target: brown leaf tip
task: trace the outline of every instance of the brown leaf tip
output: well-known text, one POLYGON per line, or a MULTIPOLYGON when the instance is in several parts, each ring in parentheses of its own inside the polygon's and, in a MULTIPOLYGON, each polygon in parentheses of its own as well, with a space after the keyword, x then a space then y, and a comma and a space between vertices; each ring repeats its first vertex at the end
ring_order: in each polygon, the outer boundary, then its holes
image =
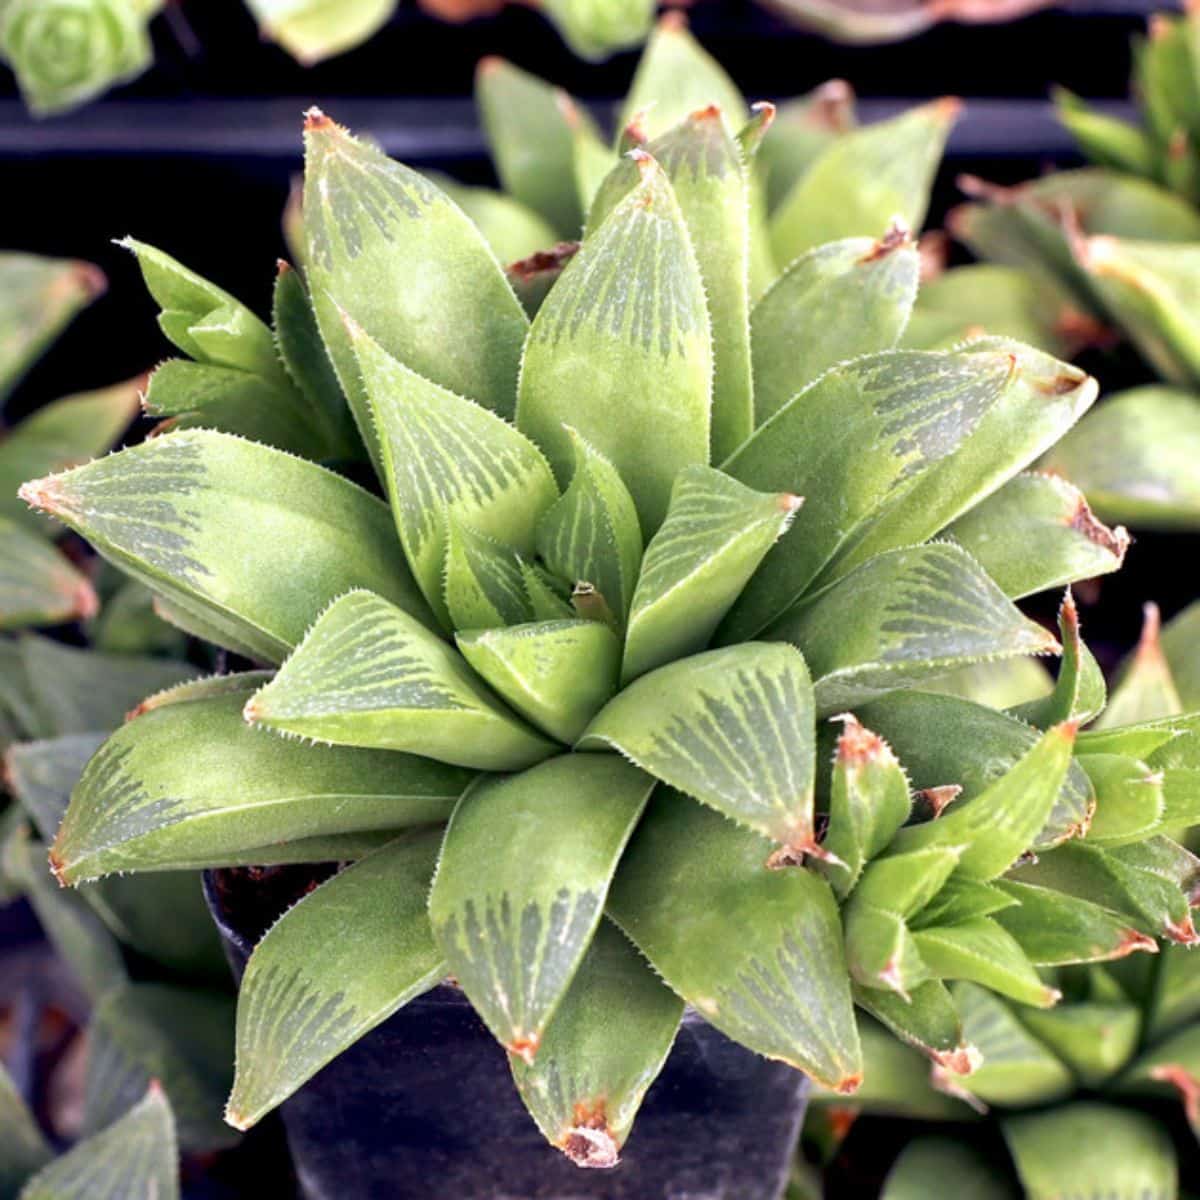
POLYGON ((486 55, 478 61, 476 69, 477 78, 483 78, 503 70, 507 64, 505 59, 496 55, 486 55))
POLYGON ((60 887, 70 886, 67 879, 67 864, 58 847, 57 839, 48 850, 48 862, 51 873, 60 887))
POLYGON ((859 765, 876 761, 890 761, 894 757, 888 744, 878 735, 864 727, 852 713, 844 713, 831 719, 843 722, 843 730, 837 741, 836 752, 838 762, 847 765, 859 765))
POLYGON ((262 712, 259 697, 256 695, 250 697, 245 704, 242 711, 243 720, 248 724, 256 724, 261 720, 262 712))
POLYGON ((281 257, 276 260, 276 267, 277 277, 282 277, 287 275, 293 271, 293 268, 289 262, 281 257))
POLYGON ((770 128, 777 116, 778 112, 777 106, 769 101, 758 101, 751 104, 750 111, 764 134, 770 128))
POLYGON ((922 789, 917 792, 917 798, 929 809, 932 819, 940 817, 947 807, 962 794, 963 786, 956 784, 946 784, 922 789))
POLYGON ((305 133, 332 132, 339 130, 337 124, 330 118, 317 106, 311 106, 304 114, 304 129, 305 133))
POLYGON ((974 1073, 983 1062, 983 1057, 978 1048, 971 1044, 961 1044, 950 1051, 931 1050, 930 1055, 933 1062, 944 1071, 960 1076, 968 1076, 974 1073))
POLYGON ((1133 928, 1129 928, 1124 931, 1122 939, 1117 948, 1114 955, 1115 958, 1123 958, 1135 952, 1145 952, 1155 954, 1159 953, 1159 946, 1155 939, 1133 928))
POLYGON ((858 1091, 862 1084, 863 1080, 863 1075, 861 1071, 853 1074, 845 1076, 835 1084, 833 1089, 837 1094, 844 1095, 851 1095, 858 1091))
POLYGON ((61 477, 53 475, 25 482, 19 487, 17 496, 32 509, 53 515, 69 510, 64 495, 61 477))
POLYGON ((238 1130, 244 1132, 251 1128, 253 1122, 250 1118, 231 1108, 227 1108, 224 1115, 224 1119, 225 1123, 238 1130))
POLYGON ((95 300, 101 296, 107 291, 108 283, 106 275, 99 267, 91 263, 82 260, 71 263, 70 279, 72 286, 80 291, 89 300, 95 300))
POLYGON ((818 87, 812 94, 813 103, 810 111, 816 122, 834 132, 847 132, 852 124, 851 106, 854 100, 854 91, 850 84, 842 79, 832 79, 818 87))
POLYGON ((520 1035, 504 1047, 508 1052, 519 1058, 528 1065, 532 1065, 540 1044, 540 1034, 520 1035))
POLYGON ((961 114, 965 106, 961 98, 954 96, 944 96, 933 102, 934 111, 937 118, 947 124, 955 122, 961 114))
POLYGON ((593 1169, 611 1169, 619 1164, 619 1148, 615 1140, 606 1128, 574 1127, 561 1140, 560 1147, 565 1155, 578 1167, 593 1169))
POLYGON ((528 282, 540 274, 561 270, 579 252, 580 242, 560 242, 549 250, 541 251, 510 264, 507 269, 508 274, 524 282, 528 282))
POLYGON ((804 498, 795 494, 787 493, 780 493, 777 497, 777 504, 779 509, 785 513, 790 514, 796 513, 802 506, 804 502, 804 498))
POLYGON ((1168 939, 1180 945, 1193 946, 1200 943, 1200 936, 1195 927, 1191 914, 1189 913, 1177 922, 1166 922, 1164 931, 1168 939))
POLYGON ((1135 654, 1138 661, 1144 665, 1159 666, 1165 662, 1161 642, 1161 613, 1155 602, 1146 602, 1143 606, 1143 624, 1135 654))
POLYGON ((676 34, 688 33, 688 21, 686 16, 680 9, 671 9, 664 12, 658 21, 658 31, 663 33, 676 34))
POLYGON ((874 243, 872 249, 858 261, 863 264, 878 261, 889 256, 897 250, 912 244, 911 232, 906 224, 899 217, 894 217, 884 235, 874 243))
POLYGON ((1161 1064, 1150 1070, 1151 1079, 1169 1084, 1176 1089, 1183 1104, 1189 1123, 1194 1126, 1200 1126, 1200 1080, 1190 1072, 1181 1064, 1161 1064))
POLYGON ((715 104, 711 104, 703 108, 695 111, 690 114, 690 119, 695 122, 720 122, 722 119, 722 113, 719 105, 715 104))

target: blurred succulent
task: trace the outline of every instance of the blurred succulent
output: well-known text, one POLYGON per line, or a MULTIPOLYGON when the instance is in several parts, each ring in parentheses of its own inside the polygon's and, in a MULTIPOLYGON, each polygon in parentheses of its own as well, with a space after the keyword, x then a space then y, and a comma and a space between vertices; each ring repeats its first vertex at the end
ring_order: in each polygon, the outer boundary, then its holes
MULTIPOLYGON (((1200 95, 1195 56, 1196 15, 1153 17, 1148 38, 1135 47, 1135 87, 1145 115, 1141 129, 1092 109, 1068 93, 1059 92, 1059 115, 1098 166, 1055 174, 1018 187, 1000 188, 969 178, 961 183, 975 201, 949 214, 948 228, 978 255, 1021 281, 1010 286, 1037 295, 1043 313, 1047 295, 1059 295, 1060 318, 1034 344, 1070 353, 1054 335, 1067 331, 1084 344, 1116 340, 1104 327, 1129 340, 1166 386, 1141 387, 1115 396, 1065 438, 1044 466, 1067 473, 1085 492, 1101 516, 1148 528, 1197 529, 1200 521, 1200 329, 1193 315, 1200 286, 1200 187, 1194 139, 1200 131, 1200 95)), ((956 287, 965 319, 986 322, 991 314, 978 296, 971 297, 965 281, 956 287)), ((1045 322, 1032 302, 1024 300, 1020 311, 1029 323, 1045 322)))
POLYGON ((7 1072, 0 1068, 0 1200, 178 1200, 180 1193, 174 1119, 168 1099, 157 1085, 151 1085, 140 1102, 121 1118, 88 1137, 57 1158, 7 1072))
MULTIPOLYGON (((1173 1147, 1167 1123, 1154 1119, 1154 1102, 1175 1098, 1200 1137, 1200 955, 1192 948, 1197 939, 1185 906, 1171 944, 1157 954, 1115 956, 1103 966, 1044 966, 1040 977, 1065 995, 1056 1007, 1046 1011, 963 980, 951 986, 966 1036, 983 1061, 969 1078, 938 1064, 932 1068, 877 1027, 862 1029, 867 1082, 852 1102, 829 1092, 818 1093, 810 1140, 820 1156, 830 1156, 860 1111, 934 1122, 973 1122, 995 1113, 1004 1139, 983 1137, 979 1128, 919 1136, 902 1154, 882 1191, 886 1200, 929 1195, 936 1187, 975 1197, 1176 1197, 1179 1166, 1196 1155, 1194 1140, 1173 1147), (1014 1186, 1011 1167, 992 1161, 1000 1140, 1007 1142, 1021 1187, 1014 1186)), ((1141 941, 1177 920, 1151 915, 1173 860, 1194 901, 1200 863, 1182 847, 1195 840, 1200 797, 1200 720, 1184 712, 1182 692, 1194 703, 1200 649, 1194 635, 1200 604, 1175 619, 1160 640, 1157 611, 1149 605, 1143 636, 1094 730, 1079 735, 1076 758, 1095 788, 1097 803, 1087 835, 1015 868, 1001 885, 1021 897, 1027 888, 1053 886, 1090 901, 1103 900, 1114 923, 1130 922, 1128 950, 1154 949, 1141 941), (1161 833, 1144 838, 1135 827, 1151 823, 1178 839, 1169 847, 1161 833), (1121 881, 1105 899, 1103 879, 1114 883, 1121 881), (1111 826, 1117 811, 1123 812, 1123 829, 1111 826)), ((1024 906, 997 912, 996 919, 1023 921, 1024 906)))
POLYGON ((0 57, 14 72, 27 106, 36 115, 48 115, 81 105, 117 85, 133 80, 152 64, 152 48, 147 27, 151 19, 163 6, 165 0, 5 0, 0 5, 0 57))

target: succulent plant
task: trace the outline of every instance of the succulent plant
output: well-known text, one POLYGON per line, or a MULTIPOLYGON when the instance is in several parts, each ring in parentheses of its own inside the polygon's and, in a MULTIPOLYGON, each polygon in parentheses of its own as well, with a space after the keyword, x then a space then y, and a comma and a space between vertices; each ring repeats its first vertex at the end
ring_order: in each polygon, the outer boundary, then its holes
POLYGON ((1200 194, 1194 145, 1199 108, 1193 61, 1196 15, 1152 17, 1149 37, 1135 47, 1135 88, 1144 110, 1142 129, 1093 110, 1066 92, 1059 92, 1059 115, 1096 166, 1054 174, 1016 187, 996 187, 968 177, 961 182, 974 201, 949 214, 950 231, 1010 280, 972 293, 968 280, 947 283, 959 301, 959 319, 987 323, 995 313, 996 291, 1007 298, 1009 329, 1016 309, 1040 346, 1069 354, 1060 337, 1065 334, 1082 345, 1128 339, 1164 385, 1132 389, 1112 398, 1065 438, 1044 466, 1067 473, 1106 519, 1148 528, 1194 529, 1200 526, 1200 333, 1192 316, 1200 273, 1200 194), (1048 295, 1058 315, 1046 322, 1048 295))
POLYGON ((1186 932, 1189 858, 1162 835, 1164 811, 1139 824, 1071 752, 1103 699, 1068 603, 1062 645, 1013 600, 1118 568, 1126 545, 1063 480, 1025 472, 1091 405, 1096 385, 1083 372, 1016 342, 986 337, 947 351, 896 350, 917 289, 918 253, 900 216, 919 223, 950 109, 942 103, 836 141, 804 170, 773 214, 752 287, 753 152, 769 111, 749 112, 675 22, 652 41, 629 102, 647 137, 619 159, 530 79, 491 65, 482 85, 527 94, 526 152, 586 165, 587 185, 566 193, 518 160, 499 105, 489 114, 508 191, 560 231, 587 208, 586 235, 530 288, 528 263, 506 272, 479 229, 439 187, 312 111, 307 118, 303 272, 281 271, 272 330, 234 298, 156 249, 130 242, 180 358, 158 370, 147 399, 168 427, 142 445, 23 485, 22 498, 87 537, 101 554, 153 590, 170 620, 264 667, 187 683, 146 700, 88 763, 50 853, 59 881, 73 885, 119 872, 270 862, 354 862, 292 907, 255 948, 242 982, 230 1122, 249 1127, 358 1037, 449 974, 509 1054, 518 1088, 546 1137, 582 1165, 612 1166, 688 1003, 730 1038, 847 1093, 862 1082, 855 1002, 950 1069, 975 1065, 947 980, 1049 1006, 1056 997, 1034 966, 1114 957, 1186 932), (914 690, 966 665, 1065 651, 1056 688, 1014 716, 914 690), (1142 881, 1141 851, 1170 859, 1150 917, 1124 912, 1121 884, 1101 883, 1097 896, 1003 877, 1028 851, 1075 848, 1142 881))
MULTIPOLYGON (((996 1162, 993 1148, 1005 1140, 1025 1196, 1176 1196, 1179 1164, 1195 1156, 1195 1141, 1173 1145, 1165 1123, 1154 1118, 1172 1098, 1200 1138, 1200 959, 1191 932, 1156 955, 1136 954, 1099 965, 1050 968, 1042 977, 1064 993, 1063 1001, 1046 1011, 964 981, 951 985, 967 1038, 979 1051, 983 1063, 969 1078, 927 1063, 876 1028, 863 1029, 867 1084, 851 1102, 828 1091, 814 1097, 821 1113, 810 1132, 814 1150, 828 1157, 861 1112, 935 1122, 972 1123, 918 1136, 899 1158, 882 1192, 886 1200, 922 1195, 953 1180, 964 1195, 1006 1197, 1021 1194, 1011 1183, 1012 1168, 996 1162), (998 1118, 1004 1139, 988 1137, 982 1118, 998 1118), (1089 1154, 1079 1155, 1079 1136, 1086 1136, 1089 1154)), ((1155 807, 1149 794, 1160 791, 1181 842, 1197 843, 1195 798, 1200 794, 1200 753, 1195 718, 1184 715, 1183 693, 1192 701, 1200 658, 1194 634, 1199 605, 1179 615, 1160 636, 1157 610, 1150 605, 1140 645, 1130 658, 1094 734, 1081 735, 1079 759, 1098 790, 1098 805, 1090 834, 1075 849, 1076 861, 1055 862, 1066 846, 1009 873, 1012 880, 1038 881, 1039 874, 1065 881, 1064 868, 1075 873, 1071 889, 1082 895, 1086 871, 1078 852, 1093 839, 1118 773, 1125 776, 1130 815, 1155 807), (1119 766, 1106 752, 1122 742, 1128 752, 1119 766), (1110 743, 1098 757, 1086 752, 1097 741, 1110 743), (1133 744, 1156 731, 1139 749, 1133 744)), ((1156 884, 1137 889, 1144 904, 1156 884)), ((1192 858, 1190 891, 1194 899, 1196 879, 1192 858)))
POLYGON ((160 1087, 152 1084, 138 1104, 109 1126, 83 1140, 57 1158, 5 1069, 0 1067, 0 1200, 142 1200, 178 1200, 180 1193, 174 1121, 170 1103, 160 1087))

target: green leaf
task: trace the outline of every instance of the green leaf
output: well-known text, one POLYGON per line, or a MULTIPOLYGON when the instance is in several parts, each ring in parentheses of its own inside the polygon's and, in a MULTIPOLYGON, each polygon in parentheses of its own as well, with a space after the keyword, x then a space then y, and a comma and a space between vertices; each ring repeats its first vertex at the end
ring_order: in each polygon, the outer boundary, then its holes
POLYGON ((987 881, 1003 873, 1027 850, 1046 823, 1070 765, 1075 733, 1074 723, 1066 721, 1043 734, 1036 744, 995 782, 970 799, 957 801, 947 813, 935 820, 901 830, 891 842, 891 853, 934 847, 963 847, 957 870, 966 877, 987 881))
POLYGON ((586 241, 563 273, 534 320, 525 353, 517 412, 518 426, 544 450, 562 483, 575 465, 575 452, 567 424, 611 461, 632 492, 645 533, 654 531, 663 518, 675 476, 685 466, 709 461, 712 349, 703 283, 683 217, 665 173, 652 158, 638 150, 641 182, 586 241))
POLYGON ((665 521, 647 546, 630 613, 622 673, 626 682, 656 667, 705 648, 720 621, 746 585, 773 544, 786 533, 802 501, 791 493, 770 494, 754 491, 714 469, 698 466, 684 469, 675 480, 665 521))
POLYGON ((642 1100, 664 1064, 683 1016, 683 1003, 662 983, 628 942, 608 921, 602 921, 581 965, 548 1026, 534 1063, 528 1064, 517 1055, 509 1056, 514 1078, 524 1102, 547 1140, 581 1167, 614 1167, 642 1100))
POLYGON ((612 746, 644 770, 738 822, 781 843, 780 863, 805 853, 819 852, 813 830, 813 804, 815 744, 811 685, 803 657, 792 648, 783 645, 747 644, 692 656, 653 671, 626 688, 596 716, 578 744, 586 750, 612 746))
POLYGON ((481 59, 475 77, 476 100, 499 178, 506 192, 546 220, 561 237, 577 237, 585 215, 573 186, 576 131, 584 130, 599 137, 593 121, 567 94, 497 56, 481 59))
POLYGON ((450 518, 444 568, 444 593, 451 626, 455 629, 467 631, 503 627, 527 622, 532 616, 532 606, 526 591, 521 557, 496 541, 450 518))
POLYGON ((1078 612, 1069 587, 1059 608, 1059 630, 1063 652, 1057 680, 1050 694, 1013 707, 1010 714, 1043 729, 1064 720, 1090 721, 1102 712, 1108 699, 1104 675, 1094 657, 1082 641, 1078 612))
MULTIPOLYGON (((777 413, 724 465, 725 471, 749 486, 806 496, 805 514, 768 556, 721 628, 720 639, 735 642, 752 637, 785 612, 880 513, 908 506, 907 498, 926 473, 962 447, 990 409, 1009 401, 1014 385, 1010 356, 899 352, 883 352, 831 368, 777 413)), ((926 529, 881 547, 923 540, 937 529, 926 529)))
POLYGON ((803 1070, 819 1083, 843 1094, 855 1090, 862 1077, 861 1055, 852 1010, 836 903, 826 883, 808 870, 767 871, 762 868, 771 843, 673 791, 659 789, 620 867, 609 902, 610 914, 675 992, 691 1003, 712 1026, 756 1052, 803 1070))
POLYGON ((853 129, 856 124, 854 91, 844 80, 833 79, 803 95, 780 104, 773 123, 763 140, 757 156, 766 177, 766 193, 770 209, 778 207, 798 180, 802 177, 828 146, 853 129))
MULTIPOLYGON (((861 721, 887 739, 909 774, 913 787, 922 790, 955 783, 964 789, 956 807, 962 806, 1002 779, 1038 742, 1038 731, 1018 720, 979 705, 951 697, 915 692, 897 693, 858 711, 861 721), (931 729, 939 730, 937 738, 928 736, 931 729)), ((1020 848, 1046 849, 1080 833, 1087 825, 1092 798, 1089 782, 1078 764, 1070 763, 1046 824, 1020 848)))
POLYGON ((428 906, 434 931, 451 971, 490 1030, 510 1052, 532 1064, 548 1024, 577 971, 594 934, 617 863, 654 782, 615 755, 565 755, 514 776, 481 781, 464 796, 451 819, 428 906))
POLYGON ((1150 386, 1118 393, 1087 417, 1052 450, 1042 465, 1074 480, 1104 520, 1126 521, 1140 528, 1189 529, 1200 527, 1200 438, 1200 403, 1192 393, 1178 389, 1150 386))
POLYGON ((1039 659, 1018 658, 969 664, 923 685, 922 690, 966 700, 995 709, 1006 709, 1045 698, 1054 686, 1049 672, 1039 659))
POLYGON ((20 493, 29 505, 50 513, 87 538, 101 554, 217 634, 266 661, 281 662, 328 601, 354 587, 368 587, 427 621, 432 619, 395 546, 395 538, 386 506, 349 482, 310 463, 230 435, 206 431, 190 431, 161 437, 68 472, 25 484, 20 493), (294 570, 296 547, 303 547, 305 570, 294 570))
POLYGON ((28 531, 15 521, 0 516, 0 631, 10 631, 38 625, 51 625, 95 616, 100 605, 90 581, 76 569, 69 560, 39 535, 28 531))
MULTIPOLYGON (((689 233, 707 295, 713 338, 712 460, 720 462, 734 451, 753 432, 755 416, 750 353, 749 300, 749 178, 741 151, 715 104, 691 113, 681 123, 643 147, 664 169, 673 189, 689 233)), ((589 216, 589 228, 596 228, 639 181, 638 162, 626 157, 610 173, 596 197, 589 216)))
POLYGON ((669 11, 662 16, 648 41, 617 120, 617 129, 624 129, 637 117, 647 138, 654 138, 674 127, 690 113, 712 105, 720 108, 734 133, 748 116, 746 103, 733 82, 715 58, 708 54, 688 30, 685 16, 669 11))
POLYGON ((985 338, 968 344, 960 353, 965 360, 982 354, 981 372, 992 367, 998 355, 1007 357, 1010 371, 1002 392, 993 403, 984 405, 964 430, 962 440, 950 446, 914 481, 903 501, 880 508, 878 515, 839 557, 820 583, 840 576, 877 553, 897 545, 914 544, 936 534, 988 496, 1054 445, 1091 405, 1097 393, 1097 382, 1079 369, 1030 348, 1003 339, 985 338))
POLYGON ((222 1121, 222 1102, 233 1077, 234 1041, 234 1012, 232 999, 223 993, 151 983, 125 983, 107 992, 96 1007, 88 1026, 89 1049, 84 1099, 83 1136, 95 1134, 133 1107, 154 1079, 165 1089, 175 1114, 178 1140, 184 1151, 203 1152, 233 1146, 239 1139, 222 1121))
POLYGON ((1001 1125, 1029 1200, 1053 1200, 1068 1195, 1084 1200, 1174 1200, 1178 1186, 1175 1154, 1166 1130, 1150 1116, 1093 1102, 1080 1101, 1048 1112, 1008 1118, 1001 1125))
POLYGON ((1075 1089, 1075 1081, 1069 1069, 1047 1046, 1030 1033, 1011 1007, 989 990, 974 983, 960 982, 953 987, 954 1002, 962 1014, 964 1030, 982 1061, 968 1078, 959 1078, 960 1073, 949 1071, 947 1082, 990 1104, 1015 1107, 1052 1102, 1070 1094, 1075 1089))
POLYGON ((277 42, 304 66, 309 66, 353 48, 366 41, 387 23, 397 7, 397 0, 340 0, 332 6, 325 0, 248 0, 248 8, 258 21, 263 39, 277 42))
POLYGON ((896 226, 879 240, 869 237, 851 238, 817 246, 795 260, 756 304, 751 315, 755 423, 759 426, 786 406, 790 400, 832 366, 864 354, 891 349, 902 334, 916 298, 919 268, 917 248, 904 228, 896 226))
MULTIPOLYGON (((75 792, 53 852, 60 877, 70 884, 118 871, 208 867, 240 862, 304 861, 305 839, 400 829, 445 820, 470 779, 470 773, 424 760, 384 752, 304 746, 250 728, 242 719, 242 706, 262 680, 250 675, 240 690, 221 696, 178 701, 150 709, 114 734, 89 764, 75 792), (280 857, 280 848, 295 855, 280 857)), ((312 862, 344 857, 318 848, 312 862)))
POLYGON ((245 704, 245 720, 275 732, 324 741, 337 745, 399 751, 484 770, 518 770, 552 754, 554 747, 497 703, 454 650, 403 611, 367 591, 353 591, 330 604, 280 671, 245 704))
POLYGON ((276 348, 287 373, 307 404, 313 426, 323 433, 325 455, 337 458, 358 458, 361 454, 361 445, 332 363, 322 343, 312 300, 300 274, 280 259, 273 298, 272 311, 276 348))
POLYGON ((957 100, 943 98, 870 126, 848 132, 830 144, 775 209, 770 225, 774 254, 779 263, 788 263, 810 248, 850 236, 875 236, 897 216, 908 229, 919 229, 924 221, 932 183, 947 136, 962 106, 957 100))
POLYGON ((907 777, 887 743, 860 724, 852 714, 842 715, 843 729, 838 738, 829 797, 828 829, 822 844, 827 856, 814 864, 826 878, 840 900, 844 899, 856 885, 866 863, 878 856, 909 817, 911 804, 907 777))
POLYGON ((33 703, 41 717, 37 723, 44 737, 109 730, 119 726, 129 712, 150 695, 199 675, 199 669, 190 664, 146 657, 107 655, 72 647, 35 635, 26 635, 17 643, 33 703))
POLYGON ((620 644, 611 629, 604 624, 581 619, 538 622, 460 634, 455 638, 459 649, 475 672, 520 715, 548 735, 570 746, 578 739, 588 723, 617 690, 620 644))
POLYGON ((144 1099, 108 1129, 83 1141, 41 1170, 24 1188, 18 1200, 130 1200, 134 1197, 152 1197, 156 1200, 179 1200, 179 1189, 175 1127, 170 1105, 161 1087, 152 1082, 144 1099))
POLYGON ((540 251, 522 260, 509 264, 506 269, 506 277, 530 319, 536 316, 546 298, 561 276, 567 265, 578 252, 580 244, 576 242, 561 242, 547 250, 540 251))
POLYGON ((105 452, 127 427, 138 410, 138 391, 144 380, 138 379, 100 390, 66 398, 44 406, 18 425, 0 441, 0 516, 17 521, 29 528, 52 534, 57 531, 51 523, 31 512, 17 497, 18 487, 26 480, 82 464, 105 452))
POLYGON ((565 429, 571 441, 575 460, 574 471, 565 492, 539 519, 536 532, 537 551, 549 569, 569 583, 591 582, 622 624, 626 618, 637 581, 644 547, 634 500, 612 464, 569 426, 565 429))
POLYGON ((21 1184, 52 1158, 52 1151, 32 1114, 24 1102, 7 1070, 0 1063, 0 1196, 5 1200, 16 1200, 21 1184))
POLYGON ((980 917, 986 917, 1015 906, 1019 903, 994 883, 987 883, 957 875, 947 880, 933 899, 911 918, 910 925, 917 930, 939 926, 954 925, 980 917))
POLYGON ((521 568, 525 589, 530 601, 535 620, 542 621, 576 619, 577 615, 569 597, 569 592, 560 581, 533 563, 521 562, 521 568))
POLYGON ((334 876, 289 910, 259 942, 249 960, 239 994, 237 1017, 237 1073, 227 1108, 227 1120, 237 1129, 247 1129, 287 1098, 331 1060, 413 998, 433 987, 447 971, 426 914, 426 900, 440 841, 438 833, 428 831, 394 841, 334 876))
POLYGON ((897 1038, 920 1051, 943 1069, 968 1075, 978 1063, 978 1052, 965 1040, 961 1018, 945 984, 938 979, 919 985, 907 998, 891 990, 854 985, 854 1002, 889 1029, 897 1038))
POLYGON ((916 931, 912 936, 917 950, 933 972, 944 979, 963 979, 975 982, 1021 1003, 1041 1008, 1051 1007, 1062 997, 1060 992, 1042 982, 1017 941, 993 917, 977 917, 952 926, 932 927, 916 931))
POLYGON ((445 624, 449 622, 443 592, 448 526, 455 520, 521 553, 532 553, 537 519, 559 497, 552 475, 538 448, 494 413, 412 372, 359 328, 351 324, 348 333, 381 447, 383 470, 401 542, 423 594, 445 624))
POLYGON ((1200 863, 1181 847, 1160 836, 1141 843, 1108 849, 1075 840, 1040 855, 1035 864, 1017 866, 1012 875, 1017 881, 1051 888, 1124 914, 1138 931, 1191 946, 1200 940, 1193 925, 1187 894, 1196 884, 1200 863))
POLYGON ((1160 614, 1156 605, 1148 602, 1143 609, 1143 625, 1138 645, 1122 668, 1110 696, 1108 705, 1096 723, 1096 729, 1110 730, 1175 716, 1183 713, 1183 706, 1160 641, 1160 614))
POLYGON ((1018 1193, 1008 1179, 997 1174, 993 1164, 976 1147, 945 1137, 926 1137, 908 1143, 886 1177, 880 1200, 924 1200, 937 1193, 970 1197, 974 1200, 1016 1200, 1018 1193))
POLYGON ((1169 621, 1162 631, 1161 646, 1183 707, 1190 712, 1200 710, 1200 620, 1200 601, 1195 601, 1169 621))
POLYGON ((1059 87, 1052 92, 1057 117, 1075 139, 1084 155, 1097 164, 1121 172, 1153 178, 1157 172, 1155 146, 1145 131, 1123 120, 1103 114, 1066 89, 1059 87))
POLYGON ((803 604, 769 628, 766 637, 796 643, 803 651, 812 672, 818 714, 827 714, 860 704, 897 689, 911 687, 969 662, 1059 651, 1058 643, 1045 629, 1024 617, 963 549, 948 543, 936 543, 879 554, 810 602, 803 604))
POLYGON ((419 376, 506 416, 512 415, 522 346, 529 323, 479 230, 433 183, 356 139, 314 108, 306 117, 305 221, 308 277, 320 331, 360 430, 376 464, 380 465, 379 449, 355 355, 341 315, 346 313, 387 352, 419 376))
POLYGON ((25 373, 76 315, 106 291, 107 281, 99 268, 82 261, 52 258, 10 251, 0 252, 0 363, 0 404, 25 373))
POLYGON ((657 6, 655 0, 545 0, 542 7, 573 52, 582 58, 595 61, 605 58, 614 53, 643 43, 650 32, 657 6))
POLYGON ((1130 539, 1124 527, 1110 529, 1094 517, 1082 493, 1062 477, 1029 472, 1017 476, 946 529, 946 534, 969 551, 1009 598, 1018 599, 1031 594, 1116 571, 1121 567, 1130 539))
POLYGON ((1095 1003, 1073 1002, 1048 1011, 1022 1010, 1021 1018, 1038 1038, 1051 1047, 1057 1056, 1069 1066, 1084 1087, 1095 1090, 1123 1068, 1136 1052, 1141 1028, 1141 1018, 1138 1009, 1130 1003, 1095 1003))
POLYGON ((1019 943, 1030 961, 1039 966, 1057 966, 1087 962, 1103 962, 1122 958, 1138 951, 1158 952, 1157 943, 1130 925, 1128 919, 1098 904, 1045 887, 1001 878, 994 885, 1019 903, 998 913, 995 918, 1019 943))
POLYGON ((1115 846, 1141 841, 1151 833, 1161 831, 1165 812, 1164 777, 1140 760, 1121 755, 1103 754, 1080 754, 1078 761, 1088 775, 1096 795, 1096 810, 1086 837, 1096 845, 1115 846))
POLYGON ((437 182, 480 230, 497 259, 506 266, 506 273, 512 283, 512 265, 551 250, 559 240, 555 230, 535 212, 503 193, 486 187, 468 187, 440 177, 437 182))
POLYGON ((1200 976, 1200 955, 1193 955, 1189 947, 1165 946, 1157 962, 1158 969, 1155 975, 1153 991, 1147 1006, 1145 1039, 1150 1042, 1193 1022, 1200 1013, 1200 988, 1196 985, 1200 976))

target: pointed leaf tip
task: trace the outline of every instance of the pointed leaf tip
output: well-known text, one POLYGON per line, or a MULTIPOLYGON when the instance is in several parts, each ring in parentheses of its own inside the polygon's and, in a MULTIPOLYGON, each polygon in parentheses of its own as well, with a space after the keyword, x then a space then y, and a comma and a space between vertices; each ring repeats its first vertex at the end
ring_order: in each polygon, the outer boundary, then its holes
POLYGON ((339 129, 335 122, 330 118, 317 106, 312 106, 304 112, 304 132, 326 132, 335 131, 339 129))
POLYGON ((664 11, 659 20, 657 28, 659 32, 673 34, 687 33, 689 29, 689 24, 686 14, 680 9, 673 8, 664 11))
POLYGON ((571 1129, 559 1145, 562 1151, 579 1168, 608 1169, 619 1165, 619 1147, 610 1132, 604 1127, 577 1126, 571 1129))
POLYGON ((884 235, 876 241, 870 251, 859 260, 861 264, 876 262, 901 249, 911 246, 913 242, 911 230, 905 221, 898 217, 894 217, 884 235))
POLYGON ((60 478, 51 474, 42 478, 25 482, 18 488, 17 496, 31 508, 52 515, 64 510, 64 506, 60 478))
POLYGON ((862 725, 853 713, 843 713, 829 719, 843 724, 843 730, 837 741, 836 752, 838 761, 847 764, 860 764, 872 761, 895 761, 895 757, 885 740, 862 725))

